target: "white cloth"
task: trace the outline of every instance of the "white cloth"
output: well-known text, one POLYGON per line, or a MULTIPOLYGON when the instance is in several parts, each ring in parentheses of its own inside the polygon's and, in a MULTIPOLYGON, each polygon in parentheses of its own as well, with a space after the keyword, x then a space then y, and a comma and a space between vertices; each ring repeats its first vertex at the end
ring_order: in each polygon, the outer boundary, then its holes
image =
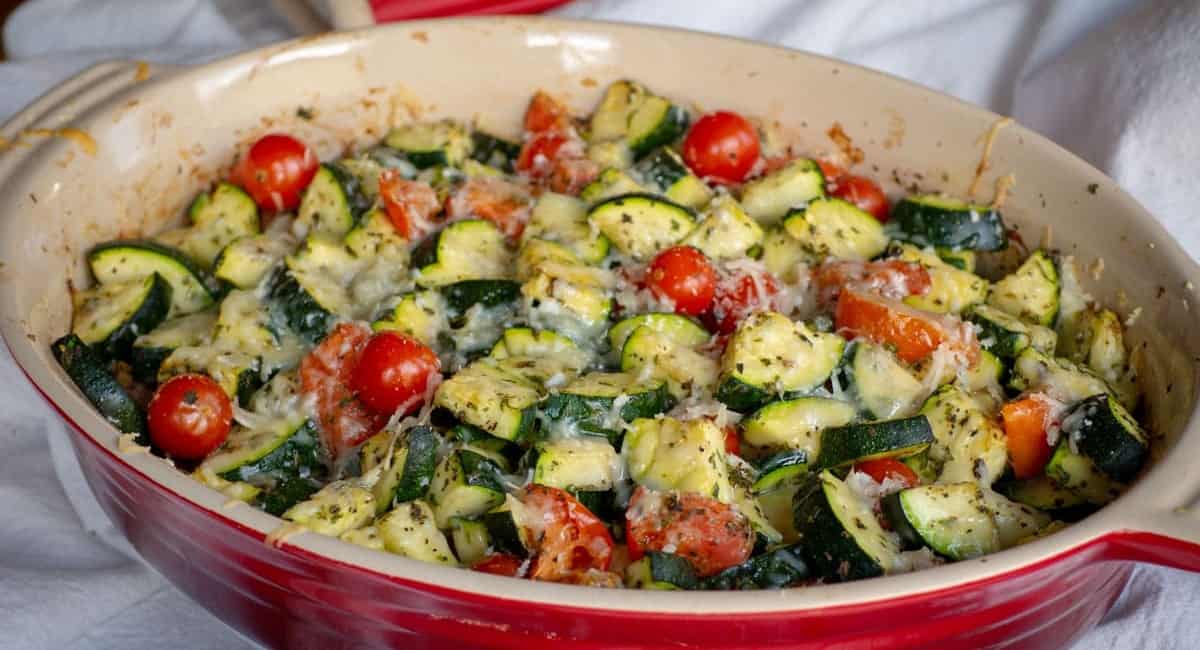
MULTIPOLYGON (((1200 203, 1200 185, 1192 181, 1195 151, 1200 151, 1200 67, 1200 2, 1189 1, 1083 0, 1028 2, 1017 0, 754 0, 582 0, 557 11, 561 15, 681 26, 764 40, 837 57, 896 74, 1010 115, 1066 146, 1106 171, 1157 215, 1194 256, 1200 256, 1200 224, 1190 219, 1190 208, 1200 203)), ((95 503, 73 458, 63 427, 25 382, 5 352, 0 352, 0 511, 5 513, 0 539, 0 648, 158 648, 164 645, 198 648, 238 648, 250 645, 139 562, 95 503)), ((266 3, 237 0, 32 0, 15 13, 4 30, 11 62, 0 65, 0 118, 6 118, 51 85, 95 62, 115 57, 176 63, 199 61, 287 36, 288 30, 266 3)), ((1191 648, 1199 636, 1200 576, 1143 566, 1104 623, 1081 639, 1078 648, 1191 648)))

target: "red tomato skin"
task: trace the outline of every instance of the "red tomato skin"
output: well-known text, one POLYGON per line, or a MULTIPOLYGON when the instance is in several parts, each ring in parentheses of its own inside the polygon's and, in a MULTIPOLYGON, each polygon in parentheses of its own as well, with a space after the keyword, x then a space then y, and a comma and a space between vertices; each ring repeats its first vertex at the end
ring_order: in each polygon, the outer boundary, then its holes
POLYGON ((206 375, 186 374, 174 377, 160 386, 152 398, 147 411, 147 421, 150 437, 154 445, 173 458, 187 460, 201 460, 221 445, 228 436, 232 426, 233 410, 231 401, 219 384, 206 375))
POLYGON ((268 134, 256 141, 239 162, 232 175, 234 182, 242 186, 263 211, 284 211, 293 210, 299 205, 302 193, 314 176, 320 163, 304 143, 286 134, 268 134))
POLYGON ((754 533, 747 519, 732 506, 697 493, 683 492, 656 492, 639 485, 631 498, 626 514, 626 542, 630 552, 630 559, 634 561, 646 551, 662 551, 670 547, 673 553, 687 559, 701 577, 711 576, 727 568, 740 564, 750 557, 754 546, 754 533))
POLYGON ((760 156, 760 144, 757 132, 753 125, 739 114, 728 111, 718 111, 702 116, 691 128, 685 138, 682 149, 683 157, 688 166, 700 177, 715 182, 725 184, 735 184, 745 180, 760 156))
POLYGON ((687 315, 699 315, 707 311, 713 300, 717 281, 716 271, 703 253, 691 246, 675 246, 659 253, 648 267, 645 276, 645 284, 655 297, 673 302, 675 312, 687 315))
POLYGON ((871 214, 882 223, 887 223, 889 216, 889 203, 886 196, 878 184, 866 177, 850 175, 838 179, 831 193, 835 197, 840 198, 855 205, 861 209, 871 214))
POLYGON ((372 336, 364 348, 351 377, 351 386, 361 401, 370 409, 380 414, 390 415, 402 408, 405 415, 418 410, 423 404, 423 399, 431 382, 441 369, 439 359, 433 351, 415 339, 395 331, 381 331, 372 336))
POLYGON ((745 318, 756 311, 770 310, 778 307, 776 298, 779 294, 778 283, 771 274, 764 272, 761 276, 761 286, 750 275, 744 274, 723 278, 717 284, 711 310, 703 319, 710 330, 725 335, 733 333, 745 318), (765 295, 759 295, 760 288, 765 295))
POLYGON ((431 230, 431 220, 440 207, 436 192, 426 183, 404 179, 397 170, 387 169, 380 175, 379 192, 389 219, 399 235, 410 240, 422 237, 431 230))
POLYGON ((836 187, 839 181, 846 173, 845 168, 831 160, 819 159, 816 161, 825 179, 827 189, 831 189, 836 187))
POLYGON ((1034 394, 1005 404, 1001 409, 1000 414, 1006 436, 1010 464, 1016 479, 1031 479, 1042 475, 1052 453, 1046 434, 1046 426, 1051 410, 1050 402, 1034 394))
POLYGON ((740 436, 735 426, 729 425, 724 428, 725 438, 725 447, 726 453, 740 456, 741 446, 740 436))
POLYGON ((931 288, 931 277, 927 269, 917 263, 898 260, 883 260, 874 262, 838 261, 826 262, 817 269, 814 276, 822 302, 831 303, 836 300, 842 288, 848 285, 892 299, 900 299, 914 295, 926 295, 931 288))
POLYGON ((912 469, 899 460, 890 458, 884 458, 859 462, 854 465, 854 470, 867 474, 877 483, 883 483, 885 479, 890 477, 895 481, 903 483, 905 488, 920 486, 920 479, 912 469))
POLYGON ((367 408, 350 387, 355 368, 372 332, 366 328, 352 323, 340 323, 301 361, 299 373, 302 393, 313 398, 325 444, 335 459, 363 442, 386 424, 387 418, 367 408))
POLYGON ((459 188, 448 202, 448 213, 451 218, 480 218, 493 222, 512 242, 519 239, 530 216, 533 199, 524 187, 500 178, 480 177, 470 179, 459 188))
POLYGON ((840 291, 835 311, 835 325, 839 333, 849 338, 862 337, 877 343, 894 346, 897 356, 905 362, 914 363, 926 358, 943 343, 949 344, 951 348, 964 355, 972 367, 978 361, 979 346, 970 327, 950 317, 928 313, 909 307, 901 302, 876 295, 852 286, 846 286, 840 291))
POLYGON ((559 131, 567 129, 570 125, 570 119, 568 109, 564 104, 545 92, 539 90, 532 96, 524 117, 524 130, 533 133, 541 133, 549 131, 559 131))
POLYGON ((536 178, 547 176, 553 171, 554 163, 559 154, 560 150, 569 141, 566 136, 556 132, 542 132, 535 135, 523 145, 516 163, 516 168, 536 178))
POLYGON ((530 529, 529 536, 537 545, 530 577, 536 580, 577 583, 589 580, 589 572, 606 572, 611 564, 614 547, 613 540, 606 524, 568 493, 561 489, 534 484, 526 487, 522 500, 526 513, 540 529, 530 529))
POLYGON ((491 553, 472 565, 472 570, 497 575, 509 577, 519 577, 521 572, 521 567, 523 559, 514 555, 502 553, 491 553))

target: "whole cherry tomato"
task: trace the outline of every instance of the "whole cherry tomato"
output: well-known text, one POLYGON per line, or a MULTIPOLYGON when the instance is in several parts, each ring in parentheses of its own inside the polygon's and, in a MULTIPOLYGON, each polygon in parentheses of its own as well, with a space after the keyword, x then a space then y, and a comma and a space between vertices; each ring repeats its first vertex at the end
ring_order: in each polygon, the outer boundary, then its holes
POLYGON ((269 211, 281 211, 294 210, 300 203, 302 191, 308 186, 318 168, 318 159, 304 143, 286 134, 268 134, 256 141, 241 159, 233 173, 233 180, 247 191, 261 209, 269 211))
POLYGON ((415 339, 395 331, 382 331, 373 335, 363 350, 351 377, 351 386, 361 401, 370 409, 378 413, 390 415, 403 407, 405 414, 415 411, 423 405, 422 398, 441 367, 438 358, 432 350, 415 339))
POLYGON ((831 191, 832 195, 855 205, 861 209, 871 214, 882 223, 887 221, 889 216, 889 204, 885 194, 877 183, 865 177, 852 175, 839 178, 831 191))
POLYGON ((649 265, 645 277, 645 285, 656 298, 672 301, 676 313, 690 315, 698 315, 707 311, 714 298, 717 279, 716 271, 703 253, 692 246, 675 246, 659 253, 649 265))
POLYGON ((233 412, 231 401, 219 384, 208 376, 196 374, 186 374, 173 377, 158 388, 148 407, 147 422, 152 443, 174 459, 201 460, 224 442, 232 428, 233 412))
POLYGON ((753 125, 739 114, 728 111, 719 111, 702 116, 690 129, 683 143, 682 151, 685 162, 698 176, 716 182, 727 184, 739 183, 745 179, 759 158, 760 144, 757 132, 753 125))

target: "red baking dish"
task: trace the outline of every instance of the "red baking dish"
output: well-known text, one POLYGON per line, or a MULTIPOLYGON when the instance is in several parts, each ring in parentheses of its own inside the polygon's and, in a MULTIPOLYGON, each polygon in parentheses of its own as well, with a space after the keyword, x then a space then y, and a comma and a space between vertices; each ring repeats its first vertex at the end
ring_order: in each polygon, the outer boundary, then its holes
POLYGON ((1127 493, 1100 512, 1056 534, 1000 553, 910 574, 812 588, 757 592, 663 592, 608 590, 522 581, 429 565, 305 532, 266 542, 281 520, 226 499, 150 455, 123 451, 116 431, 89 406, 50 356, 49 342, 65 332, 71 319, 68 288, 89 282, 81 252, 97 241, 165 228, 196 191, 219 176, 237 148, 268 131, 293 131, 327 156, 379 136, 391 124, 415 115, 452 115, 514 133, 531 88, 546 88, 586 113, 609 81, 632 76, 663 94, 779 120, 814 155, 834 149, 825 132, 837 121, 862 149, 875 176, 963 194, 980 159, 979 140, 999 116, 909 83, 833 60, 729 38, 659 28, 512 17, 415 22, 305 38, 191 68, 157 68, 134 62, 99 65, 52 90, 3 127, 3 138, 20 144, 0 152, 0 331, 23 372, 68 424, 85 475, 102 506, 144 557, 187 594, 229 624, 267 645, 305 647, 549 648, 992 647, 1058 648, 1101 619, 1122 590, 1135 560, 1200 571, 1200 522, 1190 509, 1200 494, 1200 476, 1190 466, 1200 452, 1196 389, 1200 334, 1192 314, 1198 267, 1156 220, 1105 176, 1037 134, 1015 124, 998 133, 985 182, 1014 171, 1019 183, 1004 215, 1028 234, 1053 224, 1056 244, 1086 259, 1106 259, 1107 274, 1086 287, 1101 301, 1142 309, 1129 334, 1140 348, 1148 427, 1159 436, 1152 465, 1127 493))

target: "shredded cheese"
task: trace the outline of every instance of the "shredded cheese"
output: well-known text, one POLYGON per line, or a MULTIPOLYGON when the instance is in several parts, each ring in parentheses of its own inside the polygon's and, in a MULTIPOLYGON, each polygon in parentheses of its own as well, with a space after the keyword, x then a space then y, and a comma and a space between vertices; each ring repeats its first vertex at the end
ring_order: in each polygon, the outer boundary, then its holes
POLYGON ((990 167, 990 159, 995 140, 1001 129, 1005 128, 1012 123, 1012 119, 1008 117, 1003 117, 992 124, 982 139, 983 151, 974 173, 973 179, 967 190, 967 199, 973 198, 984 174, 990 167))

